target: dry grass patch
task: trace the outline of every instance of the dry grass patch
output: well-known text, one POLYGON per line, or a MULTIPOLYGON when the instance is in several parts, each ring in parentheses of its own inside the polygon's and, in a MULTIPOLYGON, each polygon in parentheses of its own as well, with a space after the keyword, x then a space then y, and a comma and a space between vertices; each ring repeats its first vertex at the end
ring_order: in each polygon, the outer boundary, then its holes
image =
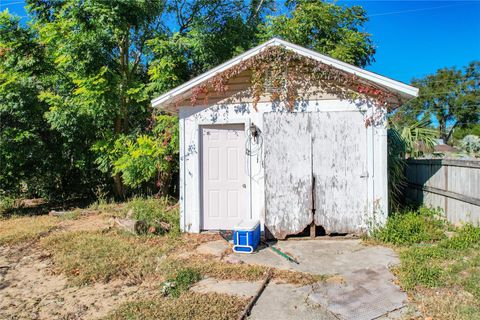
POLYGON ((35 240, 53 230, 57 226, 59 221, 57 218, 49 216, 34 216, 30 217, 11 218, 7 220, 0 220, 0 245, 13 245, 21 242, 35 240))
POLYGON ((288 283, 306 285, 325 280, 325 276, 292 271, 276 269, 265 266, 244 264, 233 264, 220 261, 212 257, 205 255, 193 255, 186 259, 171 259, 165 262, 163 266, 166 273, 170 274, 174 274, 182 268, 190 268, 197 271, 204 276, 207 276, 223 280, 241 280, 252 281, 263 280, 267 275, 270 269, 272 269, 274 279, 288 283))
POLYGON ((138 301, 126 303, 104 319, 113 320, 128 319, 132 320, 136 319, 140 320, 157 319, 169 319, 184 320, 237 319, 238 315, 248 303, 248 299, 220 294, 201 294, 190 292, 185 292, 178 298, 169 298, 159 297, 153 300, 138 301))
POLYGON ((66 274, 72 283, 80 285, 101 281, 106 282, 116 278, 129 279, 135 282, 143 280, 146 276, 154 274, 161 263, 165 253, 172 246, 166 238, 161 241, 157 238, 139 237, 129 235, 118 232, 73 232, 55 235, 42 240, 41 245, 51 252, 56 271, 66 274))
POLYGON ((422 288, 418 287, 416 291, 414 298, 420 310, 425 317, 430 317, 433 319, 456 320, 461 320, 480 319, 480 302, 471 294, 459 288, 438 288, 434 289, 428 288, 422 288))

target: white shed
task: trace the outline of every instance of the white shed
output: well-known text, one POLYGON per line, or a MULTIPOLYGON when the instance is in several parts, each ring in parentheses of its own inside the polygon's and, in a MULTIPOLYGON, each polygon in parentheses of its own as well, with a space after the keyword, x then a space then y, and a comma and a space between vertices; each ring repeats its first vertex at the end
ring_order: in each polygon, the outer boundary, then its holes
POLYGON ((289 235, 297 234, 309 227, 321 227, 328 233, 363 233, 374 223, 383 223, 388 213, 387 168, 387 137, 385 117, 387 107, 398 105, 416 96, 418 89, 282 40, 274 38, 193 79, 153 100, 153 107, 179 116, 180 146, 180 210, 182 231, 199 232, 203 230, 230 230, 236 224, 245 219, 258 219, 273 236, 282 239, 289 235))

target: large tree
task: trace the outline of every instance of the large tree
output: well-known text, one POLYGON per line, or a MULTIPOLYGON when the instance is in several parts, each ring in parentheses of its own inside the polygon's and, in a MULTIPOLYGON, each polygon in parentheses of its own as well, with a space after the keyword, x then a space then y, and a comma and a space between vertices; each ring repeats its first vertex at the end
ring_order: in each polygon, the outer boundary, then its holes
POLYGON ((299 0, 295 1, 287 1, 287 13, 277 16, 270 16, 261 30, 260 37, 264 40, 277 36, 302 46, 307 47, 354 65, 364 67, 372 62, 375 49, 370 35, 364 31, 364 25, 368 20, 366 12, 362 7, 358 6, 347 7, 316 0, 299 0))
POLYGON ((115 194, 123 196, 126 189, 123 183, 136 188, 144 184, 167 183, 169 175, 159 174, 166 168, 176 168, 175 135, 169 126, 176 121, 151 116, 150 99, 219 64, 273 36, 278 36, 360 66, 370 63, 374 50, 369 35, 362 31, 366 13, 359 7, 348 8, 316 1, 287 1, 288 14, 276 16, 276 1, 269 0, 26 0, 31 21, 23 26, 5 12, 0 29, 0 55, 4 58, 0 63, 0 104, 2 169, 0 173, 1 189, 18 190, 41 181, 69 194, 73 189, 91 192, 113 176, 115 194), (35 177, 34 182, 14 178, 20 173, 24 176, 35 177), (165 144, 170 146, 161 152, 152 149, 165 144), (158 170, 145 169, 153 162, 158 170), (39 168, 36 175, 27 168, 39 168))
POLYGON ((419 119, 425 118, 429 119, 434 118, 438 124, 439 135, 446 143, 450 142, 453 133, 456 128, 467 128, 480 121, 480 61, 474 61, 462 69, 458 69, 454 67, 439 69, 435 74, 429 75, 421 79, 414 79, 411 84, 419 88, 419 96, 406 105, 401 107, 395 115, 398 122, 409 123, 415 122, 419 119))

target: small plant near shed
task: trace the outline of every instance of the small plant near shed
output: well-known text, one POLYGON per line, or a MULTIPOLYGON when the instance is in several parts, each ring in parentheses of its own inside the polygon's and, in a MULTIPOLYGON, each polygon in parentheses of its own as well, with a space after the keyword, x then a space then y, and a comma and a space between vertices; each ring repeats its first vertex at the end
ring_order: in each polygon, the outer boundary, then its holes
POLYGON ((403 212, 396 213, 389 217, 385 226, 377 229, 372 232, 373 239, 386 243, 397 245, 406 245, 418 243, 429 243, 440 240, 446 237, 445 232, 447 227, 439 210, 422 207, 416 211, 411 210, 403 212))
POLYGON ((182 292, 186 291, 195 283, 199 281, 202 277, 200 273, 196 270, 192 268, 185 268, 179 270, 175 276, 170 278, 164 282, 161 289, 164 296, 171 296, 175 298, 178 298, 182 292))

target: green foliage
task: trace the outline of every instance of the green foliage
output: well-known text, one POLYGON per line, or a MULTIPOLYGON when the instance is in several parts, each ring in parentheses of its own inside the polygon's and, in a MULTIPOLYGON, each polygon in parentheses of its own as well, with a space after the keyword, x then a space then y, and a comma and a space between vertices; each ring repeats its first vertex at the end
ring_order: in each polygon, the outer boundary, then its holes
POLYGON ((278 16, 269 17, 261 29, 260 35, 261 39, 266 40, 274 36, 278 36, 284 39, 300 45, 308 47, 346 62, 363 67, 372 62, 375 49, 369 34, 360 30, 368 20, 366 12, 362 7, 358 6, 345 7, 321 1, 300 0, 302 1, 294 1, 290 13, 278 16))
POLYGON ((406 184, 406 180, 404 171, 406 166, 405 159, 408 157, 416 157, 426 152, 433 150, 437 134, 436 130, 431 128, 429 122, 424 119, 410 124, 399 124, 394 121, 388 131, 388 166, 389 198, 391 201, 391 207, 396 208, 400 206, 402 194, 406 184))
POLYGON ((141 198, 137 197, 128 202, 126 209, 126 212, 133 211, 133 218, 139 220, 145 221, 149 226, 158 227, 163 222, 168 223, 170 226, 169 234, 174 236, 179 235, 180 231, 179 223, 180 225, 178 208, 174 205, 166 198, 141 198))
POLYGON ((480 298, 480 293, 477 288, 480 284, 474 277, 475 270, 480 270, 480 256, 477 252, 480 247, 480 228, 468 224, 456 230, 457 233, 450 239, 445 238, 434 244, 427 246, 412 246, 401 253, 402 264, 398 271, 403 285, 406 289, 412 289, 416 286, 421 285, 428 287, 448 286, 456 284, 464 286, 466 290, 475 295, 477 299, 480 298), (467 274, 467 278, 462 278, 467 274))
POLYGON ((405 155, 408 157, 417 157, 429 151, 432 151, 437 137, 437 131, 430 127, 430 123, 427 119, 423 119, 406 126, 399 126, 394 123, 393 126, 396 130, 400 132, 401 137, 404 142, 405 146, 405 155))
POLYGON ((401 197, 406 184, 406 180, 404 172, 406 163, 405 161, 406 145, 399 131, 391 128, 387 130, 387 135, 388 169, 388 188, 390 204, 391 208, 399 208, 401 201, 401 197))
POLYGON ((156 177, 157 182, 157 186, 168 186, 173 173, 178 169, 178 121, 176 117, 164 116, 157 116, 154 128, 151 136, 143 135, 137 136, 134 140, 124 139, 120 139, 115 142, 115 149, 123 150, 120 157, 113 162, 113 174, 121 173, 125 184, 132 187, 137 187, 142 183, 150 181, 156 177))
POLYGON ((413 86, 419 87, 420 91, 418 97, 399 109, 396 116, 398 120, 404 123, 409 123, 416 122, 419 118, 428 119, 434 117, 438 121, 440 137, 448 144, 452 135, 456 128, 467 128, 473 124, 477 124, 479 120, 480 108, 480 86, 478 79, 480 76, 480 61, 474 61, 460 71, 454 67, 441 69, 432 75, 429 75, 422 79, 415 79, 411 82, 413 86))
POLYGON ((468 135, 461 140, 460 145, 464 150, 470 153, 479 153, 480 151, 480 136, 468 135))
POLYGON ((397 212, 389 217, 385 226, 373 231, 372 236, 375 239, 379 241, 396 245, 402 245, 424 243, 431 243, 439 240, 445 238, 446 223, 441 219, 441 212, 436 210, 423 207, 416 211, 411 210, 404 212, 397 212))
POLYGON ((178 167, 178 137, 176 119, 160 115, 151 126, 150 99, 258 44, 269 36, 278 35, 357 65, 366 65, 371 61, 374 51, 369 35, 360 31, 366 20, 364 11, 358 7, 346 8, 320 2, 300 1, 292 10, 292 17, 280 16, 273 18, 275 1, 205 0, 178 1, 136 0, 88 1, 72 0, 26 0, 27 10, 32 18, 29 24, 21 25, 17 19, 5 12, 0 15, 0 140, 0 193, 12 196, 63 198, 93 196, 98 187, 115 192, 117 197, 124 197, 134 192, 167 194, 178 167), (316 27, 324 33, 311 34, 316 27), (113 178, 113 185, 107 182, 113 178))
POLYGON ((164 282, 162 290, 164 295, 173 296, 171 297, 178 298, 181 293, 186 291, 195 283, 199 281, 202 277, 200 273, 196 270, 191 268, 184 268, 180 269, 174 277, 170 278, 165 282, 164 282))
POLYGON ((407 290, 416 299, 421 299, 422 303, 427 303, 429 313, 436 318, 455 319, 470 319, 477 318, 480 314, 480 276, 480 227, 469 224, 456 228, 449 226, 439 218, 439 211, 422 208, 418 212, 412 211, 396 214, 389 218, 385 227, 376 231, 374 235, 375 239, 399 246, 401 264, 394 269, 403 289, 407 290), (447 226, 451 235, 447 237, 445 233, 447 226))
POLYGON ((465 137, 465 136, 470 135, 480 136, 480 124, 467 124, 467 125, 460 127, 458 127, 454 128, 453 133, 453 137, 456 143, 457 142, 461 140, 465 137))
POLYGON ((16 202, 14 198, 7 196, 2 196, 4 197, 0 197, 0 219, 3 217, 8 215, 8 213, 12 211, 16 206, 16 202))

